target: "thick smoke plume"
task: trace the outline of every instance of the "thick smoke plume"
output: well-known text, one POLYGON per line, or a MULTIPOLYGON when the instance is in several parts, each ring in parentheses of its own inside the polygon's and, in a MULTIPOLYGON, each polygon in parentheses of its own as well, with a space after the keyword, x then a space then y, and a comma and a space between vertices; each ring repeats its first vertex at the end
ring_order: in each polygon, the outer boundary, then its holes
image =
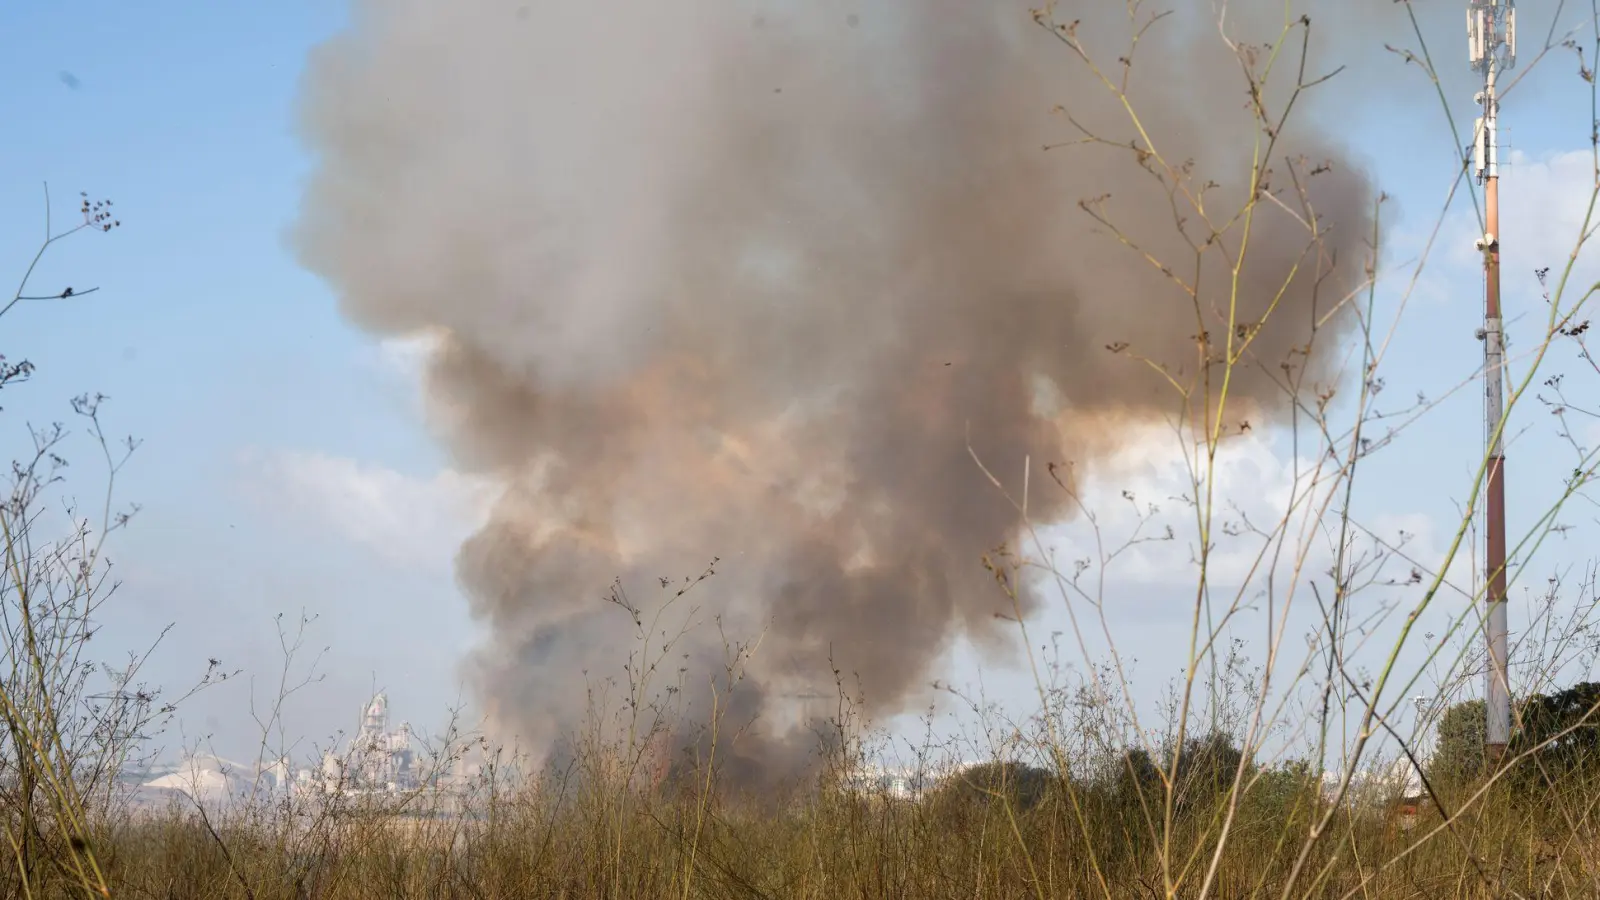
MULTIPOLYGON (((1198 385, 1197 333, 1210 332, 1217 354, 1227 331, 1228 277, 1222 254, 1208 250, 1197 302, 1077 205, 1094 196, 1126 235, 1192 282, 1195 264, 1163 187, 1126 149, 1137 134, 1114 96, 1018 3, 686 0, 664 4, 494 0, 357 3, 351 28, 317 52, 309 70, 304 127, 318 158, 296 239, 304 262, 335 286, 347 317, 377 335, 437 335, 428 381, 440 431, 460 463, 505 485, 488 523, 459 550, 458 578, 493 636, 477 661, 483 702, 504 731, 543 747, 582 723, 589 685, 623 673, 633 625, 600 600, 617 575, 638 598, 720 556, 717 576, 689 595, 704 623, 664 665, 704 716, 701 686, 723 666, 722 634, 739 641, 767 631, 728 714, 763 721, 720 753, 768 772, 793 772, 808 740, 784 697, 834 688, 831 660, 878 714, 916 702, 942 652, 962 634, 998 656, 1011 646, 1010 606, 979 557, 1013 536, 1018 516, 978 471, 968 448, 1009 476, 1034 461, 1033 518, 1068 516, 1065 492, 1039 488, 1047 461, 1086 464, 1116 447, 1128 423, 1184 415, 1182 398, 1135 353, 1198 385), (1053 106, 1113 143, 1043 150, 1081 136, 1053 106)), ((1363 275, 1373 191, 1332 142, 1292 127, 1277 145, 1273 189, 1300 211, 1284 158, 1298 158, 1323 242, 1274 204, 1258 211, 1238 296, 1238 323, 1265 321, 1229 390, 1240 414, 1261 424, 1284 406, 1282 362, 1312 377, 1341 326, 1335 304, 1363 275), (1326 331, 1303 353, 1319 316, 1326 331)), ((1157 26, 1141 45, 1130 85, 1142 124, 1168 161, 1191 160, 1220 217, 1240 207, 1255 138, 1240 62, 1207 16, 1181 16, 1157 26)), ((1059 8, 1117 80, 1129 30, 1124 4, 1086 1, 1059 8)), ((1282 4, 1253 22, 1236 6, 1229 27, 1275 38, 1282 4)), ((1285 61, 1267 101, 1281 105, 1295 70, 1285 61)), ((1192 240, 1208 234, 1193 209, 1178 209, 1192 240)), ((1237 254, 1242 224, 1223 240, 1237 254)))

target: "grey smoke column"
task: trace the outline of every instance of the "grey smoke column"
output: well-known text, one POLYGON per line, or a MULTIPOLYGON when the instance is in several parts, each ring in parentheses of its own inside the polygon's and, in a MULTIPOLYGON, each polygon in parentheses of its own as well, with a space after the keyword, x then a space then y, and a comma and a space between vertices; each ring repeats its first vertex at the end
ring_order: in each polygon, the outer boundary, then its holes
MULTIPOLYGON (((1074 135, 1053 105, 1121 142, 1134 136, 1112 98, 1017 3, 964 1, 771 3, 695 0, 648 4, 395 0, 356 3, 352 28, 315 53, 305 91, 305 133, 318 158, 295 239, 304 262, 334 285, 346 316, 378 336, 433 332, 444 339, 428 373, 439 429, 460 464, 505 484, 490 522, 459 551, 459 579, 494 636, 478 657, 482 697, 501 726, 540 746, 581 722, 585 682, 619 674, 631 631, 599 598, 617 575, 642 599, 659 576, 683 577, 717 554, 724 563, 696 600, 737 639, 771 626, 734 713, 752 715, 772 693, 832 688, 826 656, 858 678, 872 711, 893 712, 915 699, 931 664, 959 633, 1003 651, 1012 633, 993 614, 1010 609, 978 559, 1010 536, 1015 517, 975 469, 966 444, 1009 473, 1031 459, 1092 464, 1129 422, 1182 414, 1179 398, 1150 370, 1104 348, 1116 341, 1193 377, 1199 327, 1193 302, 1151 265, 1092 227, 1076 201, 1101 194, 1122 228, 1174 263, 1192 266, 1159 184, 1116 148, 1041 149, 1074 135)), ((1315 251, 1289 216, 1268 205, 1257 217, 1238 320, 1257 321, 1295 262, 1305 271, 1262 329, 1231 396, 1260 420, 1281 404, 1279 363, 1309 364, 1291 351, 1361 274, 1373 192, 1333 145, 1302 129, 1276 149, 1333 165, 1308 183, 1329 242, 1315 251), (1338 268, 1313 301, 1314 272, 1338 268)), ((1253 138, 1239 65, 1206 22, 1180 18, 1145 42, 1134 98, 1164 154, 1218 181, 1214 210, 1236 210, 1253 138)), ((1127 32, 1123 3, 1084 2, 1063 7, 1114 66, 1127 32)), ((756 730, 731 752, 772 772, 789 771, 802 746, 777 730, 756 730)), ((709 628, 692 637, 684 664, 692 687, 720 668, 723 648, 709 628)), ((1213 253, 1202 281, 1207 331, 1225 332, 1226 271, 1213 253)), ((1039 519, 1067 515, 1059 489, 1032 496, 1039 519)), ((1274 36, 1282 4, 1268 4, 1260 33, 1274 36)))

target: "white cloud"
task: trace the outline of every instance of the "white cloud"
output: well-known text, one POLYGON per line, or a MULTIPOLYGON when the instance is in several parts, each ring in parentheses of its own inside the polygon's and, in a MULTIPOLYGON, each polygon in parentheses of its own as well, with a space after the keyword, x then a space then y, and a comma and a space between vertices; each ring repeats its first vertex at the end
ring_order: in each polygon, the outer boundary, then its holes
POLYGON ((410 381, 420 381, 424 365, 440 344, 441 336, 431 332, 422 332, 401 337, 382 339, 377 346, 377 358, 380 365, 385 371, 398 375, 410 381))
POLYGON ((1513 152, 1511 163, 1502 180, 1502 231, 1506 237, 1507 254, 1514 248, 1532 263, 1535 256, 1547 257, 1536 265, 1560 266, 1579 239, 1595 186, 1595 160, 1590 150, 1547 153, 1534 160, 1522 152, 1513 152))
MULTIPOLYGON (((1086 474, 1080 493, 1086 514, 1050 529, 1044 541, 1055 548, 1057 565, 1070 570, 1076 560, 1112 553, 1134 538, 1153 538, 1121 550, 1105 575, 1119 587, 1194 585, 1199 539, 1195 513, 1196 483, 1178 436, 1154 427, 1086 474), (1170 525, 1172 539, 1161 539, 1170 525)), ((1217 458, 1211 504, 1215 514, 1215 549, 1209 563, 1211 579, 1220 585, 1249 582, 1263 539, 1243 533, 1249 527, 1271 531, 1287 516, 1291 522, 1290 546, 1301 539, 1300 523, 1332 485, 1333 467, 1302 458, 1298 463, 1276 451, 1270 437, 1250 433, 1227 441, 1217 458)), ((1324 542, 1314 533, 1303 539, 1307 555, 1314 558, 1324 542)))
MULTIPOLYGON (((1570 150, 1532 156, 1516 150, 1502 173, 1500 188, 1500 229, 1504 289, 1508 316, 1516 315, 1516 300, 1523 299, 1530 308, 1543 309, 1533 271, 1549 267, 1552 288, 1580 238, 1595 187, 1595 160, 1590 150, 1570 150)), ((1442 238, 1448 242, 1447 254, 1440 259, 1451 273, 1458 273, 1464 278, 1475 279, 1482 260, 1473 244, 1479 226, 1469 197, 1462 197, 1442 238)), ((1573 301, 1597 276, 1594 248, 1587 246, 1575 265, 1567 299, 1573 301)), ((1591 229, 1600 221, 1600 209, 1596 209, 1598 222, 1589 222, 1591 229)))
MULTIPOLYGON (((448 567, 457 547, 483 520, 495 495, 492 482, 445 468, 426 476, 411 475, 378 463, 316 452, 281 452, 264 457, 247 455, 257 501, 331 529, 393 562, 409 566, 448 567)), ((363 363, 410 392, 420 392, 426 362, 439 345, 440 334, 425 331, 401 337, 384 338, 372 346, 363 363)))
POLYGON ((359 355, 358 364, 384 381, 412 391, 421 390, 426 363, 441 344, 442 334, 432 331, 421 331, 403 336, 383 338, 365 347, 359 355))
MULTIPOLYGON (((1500 190, 1500 232, 1502 239, 1502 285, 1508 319, 1544 308, 1534 270, 1548 267, 1551 271, 1551 288, 1578 241, 1595 183, 1594 160, 1590 150, 1571 150, 1532 155, 1514 150, 1502 171, 1500 190)), ((1481 187, 1467 183, 1458 192, 1436 238, 1432 234, 1439 210, 1426 198, 1418 198, 1418 216, 1385 239, 1384 291, 1398 294, 1409 291, 1414 305, 1422 307, 1429 315, 1470 316, 1481 301, 1481 255, 1474 245, 1479 235, 1478 213, 1467 187, 1478 194, 1477 210, 1482 208, 1481 187), (1434 242, 1425 267, 1413 286, 1417 263, 1432 237, 1434 242)), ((1567 298, 1571 301, 1597 276, 1592 247, 1578 259, 1567 298)))
POLYGON ((401 565, 448 566, 459 543, 484 519, 494 495, 491 483, 447 469, 421 479, 377 464, 318 453, 287 453, 273 456, 257 466, 270 502, 328 525, 350 539, 401 565))
MULTIPOLYGON (((1345 495, 1336 460, 1304 456, 1296 460, 1282 441, 1254 433, 1228 441, 1218 455, 1214 478, 1212 541, 1207 573, 1213 610, 1236 609, 1232 626, 1248 634, 1293 612, 1289 630, 1296 635, 1319 619, 1310 582, 1320 583, 1325 597, 1341 536, 1348 541, 1347 566, 1356 566, 1361 618, 1415 604, 1445 558, 1456 521, 1408 508, 1385 487, 1393 476, 1373 469, 1376 455, 1357 477, 1350 530, 1341 530, 1340 509, 1345 495), (1422 583, 1407 587, 1414 568, 1422 583)), ((1097 607, 1117 643, 1160 656, 1157 646, 1178 654, 1189 621, 1176 611, 1190 607, 1198 581, 1199 528, 1195 515, 1193 482, 1176 436, 1152 430, 1088 474, 1080 491, 1088 514, 1043 530, 1041 537, 1057 571, 1071 580, 1081 559, 1088 563, 1074 589, 1042 585, 1048 611, 1041 626, 1062 627, 1063 600, 1083 613, 1097 607), (1129 544, 1134 535, 1152 540, 1129 544)), ((1474 559, 1470 545, 1457 554, 1447 574, 1441 609, 1457 609, 1471 590, 1474 559)))

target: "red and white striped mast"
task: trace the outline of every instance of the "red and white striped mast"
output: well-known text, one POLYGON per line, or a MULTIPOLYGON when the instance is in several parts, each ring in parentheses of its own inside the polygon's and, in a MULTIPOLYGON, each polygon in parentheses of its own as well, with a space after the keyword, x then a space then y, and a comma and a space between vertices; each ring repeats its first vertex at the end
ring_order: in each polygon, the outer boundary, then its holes
POLYGON ((1500 423, 1504 415, 1504 341, 1500 297, 1500 256, 1497 123, 1498 114, 1497 75, 1515 65, 1515 12, 1512 0, 1468 0, 1469 59, 1473 69, 1484 76, 1484 86, 1475 99, 1482 111, 1475 124, 1472 163, 1476 178, 1485 190, 1485 232, 1476 242, 1484 263, 1484 323, 1479 335, 1485 347, 1485 434, 1487 455, 1485 577, 1487 666, 1486 685, 1486 752, 1491 764, 1502 759, 1510 734, 1510 700, 1507 654, 1507 595, 1505 501, 1505 455, 1500 423))

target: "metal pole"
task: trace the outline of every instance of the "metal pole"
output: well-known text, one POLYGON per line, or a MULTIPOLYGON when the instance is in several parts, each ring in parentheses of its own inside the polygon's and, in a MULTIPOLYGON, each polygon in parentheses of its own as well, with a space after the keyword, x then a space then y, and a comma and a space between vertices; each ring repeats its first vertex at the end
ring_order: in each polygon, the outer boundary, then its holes
POLYGON ((1509 0, 1477 0, 1469 11, 1469 38, 1474 42, 1473 63, 1485 73, 1485 87, 1479 97, 1483 111, 1475 137, 1477 173, 1485 189, 1485 233, 1478 243, 1484 259, 1485 304, 1482 337, 1485 348, 1485 414, 1487 463, 1485 560, 1487 672, 1486 677, 1486 754, 1491 765, 1502 760, 1510 734, 1510 703, 1507 646, 1507 596, 1505 498, 1505 452, 1499 425, 1504 414, 1503 382, 1504 346, 1500 297, 1500 255, 1496 79, 1503 60, 1508 67, 1514 58, 1514 17, 1509 0))
MULTIPOLYGON (((1509 741, 1510 713, 1507 637, 1507 595, 1505 493, 1505 454, 1501 435, 1491 433, 1487 490, 1486 552, 1488 676, 1486 749, 1492 761, 1499 762, 1509 741)), ((1499 250, 1497 240, 1485 253, 1486 295, 1485 333, 1486 372, 1486 406, 1491 430, 1498 428, 1503 414, 1503 341, 1499 297, 1499 250)), ((1490 233, 1497 234, 1498 218, 1497 177, 1489 177, 1486 186, 1486 217, 1490 233)))

